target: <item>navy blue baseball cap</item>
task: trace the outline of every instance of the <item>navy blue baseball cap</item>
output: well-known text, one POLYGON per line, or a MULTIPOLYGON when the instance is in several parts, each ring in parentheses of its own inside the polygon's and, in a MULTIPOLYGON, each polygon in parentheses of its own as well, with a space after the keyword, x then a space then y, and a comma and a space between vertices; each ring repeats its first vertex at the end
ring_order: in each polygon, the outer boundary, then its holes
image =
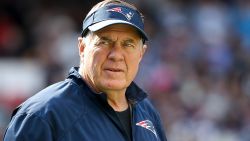
POLYGON ((139 32, 144 40, 148 40, 147 34, 145 33, 144 29, 144 25, 143 20, 139 11, 133 9, 129 7, 122 5, 107 5, 103 7, 102 7, 96 11, 89 15, 84 19, 83 24, 82 36, 85 36, 88 31, 89 30, 94 32, 99 30, 110 25, 117 24, 125 24, 130 25, 139 31, 139 32))

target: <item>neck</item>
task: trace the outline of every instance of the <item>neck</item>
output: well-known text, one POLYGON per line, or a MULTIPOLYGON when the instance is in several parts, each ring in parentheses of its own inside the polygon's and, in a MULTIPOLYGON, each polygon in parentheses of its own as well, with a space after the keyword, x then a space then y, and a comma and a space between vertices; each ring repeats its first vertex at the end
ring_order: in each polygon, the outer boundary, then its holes
POLYGON ((82 78, 92 91, 96 93, 100 93, 100 91, 96 88, 95 88, 93 83, 90 82, 92 82, 87 75, 84 75, 86 74, 82 72, 84 72, 81 66, 80 67, 78 71, 82 78))
POLYGON ((107 94, 107 101, 110 106, 116 111, 123 111, 127 109, 129 105, 126 98, 125 93, 111 93, 107 94))
MULTIPOLYGON (((110 106, 115 110, 113 111, 125 111, 129 106, 129 105, 126 98, 125 94, 126 90, 118 90, 120 91, 114 90, 116 91, 110 90, 104 90, 106 91, 101 91, 104 92, 107 96, 107 101, 110 106)), ((80 66, 79 72, 80 74, 87 84, 92 90, 93 91, 97 93, 100 93, 100 91, 94 87, 89 78, 82 73, 83 72, 81 67, 80 66)))

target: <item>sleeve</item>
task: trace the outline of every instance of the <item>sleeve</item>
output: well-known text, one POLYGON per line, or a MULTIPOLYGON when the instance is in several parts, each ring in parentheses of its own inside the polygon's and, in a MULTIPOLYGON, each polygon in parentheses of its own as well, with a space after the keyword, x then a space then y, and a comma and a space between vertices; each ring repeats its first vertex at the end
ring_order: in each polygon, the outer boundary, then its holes
POLYGON ((149 110, 152 117, 154 119, 155 129, 157 133, 159 140, 160 141, 167 141, 167 138, 166 133, 164 127, 162 123, 162 121, 160 117, 159 113, 148 99, 147 100, 147 105, 150 107, 147 109, 151 109, 149 110))
POLYGON ((164 131, 163 125, 161 121, 160 117, 158 113, 156 113, 156 121, 157 125, 156 123, 156 128, 160 141, 167 141, 165 130, 164 131))
POLYGON ((23 114, 21 115, 17 115, 13 117, 5 133, 4 137, 4 141, 53 141, 52 129, 48 122, 41 118, 35 115, 23 114))

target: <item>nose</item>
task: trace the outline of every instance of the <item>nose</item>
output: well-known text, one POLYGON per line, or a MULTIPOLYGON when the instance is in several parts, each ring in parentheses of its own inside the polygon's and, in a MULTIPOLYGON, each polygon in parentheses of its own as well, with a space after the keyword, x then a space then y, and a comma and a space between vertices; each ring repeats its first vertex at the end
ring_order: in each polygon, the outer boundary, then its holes
POLYGON ((115 44, 110 48, 110 51, 108 55, 108 59, 112 60, 113 61, 122 61, 124 58, 124 54, 122 48, 122 46, 117 43, 113 43, 115 44))

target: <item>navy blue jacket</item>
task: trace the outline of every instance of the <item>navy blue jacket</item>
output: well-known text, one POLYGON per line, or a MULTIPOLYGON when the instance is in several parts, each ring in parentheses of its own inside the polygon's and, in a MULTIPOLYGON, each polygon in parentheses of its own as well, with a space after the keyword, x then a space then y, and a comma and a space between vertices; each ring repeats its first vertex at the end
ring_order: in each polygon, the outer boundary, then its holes
MULTIPOLYGON (((48 87, 30 98, 20 105, 13 113, 13 115, 5 134, 4 141, 128 141, 128 136, 125 131, 114 110, 107 103, 105 94, 96 94, 89 88, 78 73, 76 68, 72 68, 67 79, 64 81, 54 84, 48 87)), ((131 103, 132 119, 131 118, 132 131, 132 137, 133 141, 166 141, 165 133, 160 122, 159 116, 146 97, 146 95, 133 81, 126 91, 127 100, 131 103)))

